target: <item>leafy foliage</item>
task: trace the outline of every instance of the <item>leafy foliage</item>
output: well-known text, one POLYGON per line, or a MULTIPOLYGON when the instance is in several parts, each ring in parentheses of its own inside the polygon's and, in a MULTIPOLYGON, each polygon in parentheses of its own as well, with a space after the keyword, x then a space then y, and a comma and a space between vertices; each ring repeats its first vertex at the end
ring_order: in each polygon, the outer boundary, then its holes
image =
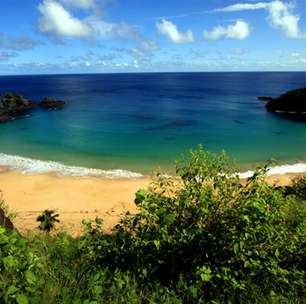
POLYGON ((3 197, 3 193, 0 189, 0 209, 2 209, 4 213, 5 216, 10 219, 14 219, 16 216, 16 212, 13 211, 9 209, 9 207, 5 202, 3 197))
POLYGON ((297 198, 303 201, 306 201, 306 176, 301 176, 294 179, 291 186, 287 187, 287 194, 295 195, 297 198))
POLYGON ((9 110, 19 107, 27 106, 29 105, 29 101, 22 96, 22 95, 14 93, 5 93, 2 99, 2 103, 3 107, 9 110))
POLYGON ((56 218, 60 215, 58 214, 53 214, 56 212, 53 210, 44 210, 42 214, 37 217, 37 221, 40 222, 39 227, 40 230, 44 231, 49 233, 55 226, 56 221, 57 222, 61 222, 56 218))
POLYGON ((31 250, 29 250, 28 241, 20 236, 16 230, 8 234, 5 229, 0 227, 0 298, 5 303, 17 302, 19 304, 28 303, 28 297, 37 292, 42 285, 43 276, 40 274, 43 270, 41 259, 31 250))
POLYGON ((55 236, 37 235, 24 238, 15 233, 9 234, 2 230, 0 237, 0 302, 35 303, 301 303, 305 301, 306 283, 306 208, 296 195, 287 195, 286 191, 269 185, 265 179, 266 168, 260 169, 245 184, 241 184, 238 176, 224 153, 216 155, 207 152, 200 148, 190 154, 177 164, 177 177, 158 176, 149 189, 137 191, 135 199, 139 212, 135 215, 127 214, 109 235, 105 233, 101 219, 84 222, 84 234, 75 240, 63 232, 55 236))

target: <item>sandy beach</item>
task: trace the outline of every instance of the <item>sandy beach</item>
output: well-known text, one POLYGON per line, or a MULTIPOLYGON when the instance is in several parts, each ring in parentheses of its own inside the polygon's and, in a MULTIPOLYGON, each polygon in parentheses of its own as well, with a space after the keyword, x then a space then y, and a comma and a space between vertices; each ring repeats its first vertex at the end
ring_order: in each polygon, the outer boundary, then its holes
POLYGON ((11 210, 17 212, 17 216, 13 221, 18 230, 24 233, 28 230, 37 229, 36 216, 46 209, 56 210, 60 215, 60 223, 57 228, 62 228, 75 235, 81 232, 81 223, 83 219, 93 219, 97 217, 103 218, 104 222, 104 227, 108 230, 117 223, 120 217, 128 211, 135 212, 136 208, 134 204, 134 194, 138 189, 147 187, 151 181, 147 178, 133 179, 106 179, 91 177, 82 177, 60 176, 53 174, 25 175, 19 172, 11 171, 2 170, 0 173, 0 190, 2 191, 4 200, 11 210))
MULTIPOLYGON (((18 230, 24 233, 29 230, 37 230, 36 216, 46 209, 52 209, 57 211, 60 215, 60 223, 57 227, 68 231, 75 236, 81 232, 81 223, 83 219, 93 219, 100 216, 104 221, 104 226, 106 230, 110 230, 127 211, 132 213, 137 211, 134 202, 135 193, 138 189, 147 187, 150 183, 150 178, 127 179, 110 179, 90 177, 60 176, 53 174, 26 175, 19 172, 11 171, 2 168, 0 171, 0 189, 3 193, 4 200, 9 205, 10 209, 17 212, 17 216, 14 223, 18 230)), ((269 182, 281 185, 288 185, 292 178, 297 174, 283 174, 269 177, 269 182)))

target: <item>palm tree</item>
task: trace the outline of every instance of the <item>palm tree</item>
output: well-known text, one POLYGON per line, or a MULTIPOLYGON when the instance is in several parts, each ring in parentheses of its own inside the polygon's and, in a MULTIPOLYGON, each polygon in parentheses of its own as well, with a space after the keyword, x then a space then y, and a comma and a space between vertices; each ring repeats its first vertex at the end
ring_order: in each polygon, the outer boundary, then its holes
POLYGON ((46 209, 48 210, 43 211, 43 213, 37 217, 37 221, 40 222, 39 227, 39 229, 48 233, 55 227, 55 223, 57 222, 59 223, 60 221, 56 218, 60 215, 58 214, 54 214, 55 212, 54 210, 50 210, 46 209))

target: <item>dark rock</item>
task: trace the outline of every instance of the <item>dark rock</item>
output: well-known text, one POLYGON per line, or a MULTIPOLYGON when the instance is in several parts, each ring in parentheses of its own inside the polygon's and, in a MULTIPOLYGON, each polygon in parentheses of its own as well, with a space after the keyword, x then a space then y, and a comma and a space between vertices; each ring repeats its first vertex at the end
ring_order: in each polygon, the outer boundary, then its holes
POLYGON ((265 101, 270 101, 274 100, 274 98, 267 96, 261 96, 257 97, 258 100, 265 101))
POLYGON ((11 119, 11 118, 8 114, 6 110, 0 105, 0 123, 4 123, 10 121, 11 119))
POLYGON ((12 120, 12 117, 4 113, 0 113, 0 123, 4 123, 9 121, 12 120))
POLYGON ((39 103, 39 105, 41 108, 53 110, 58 110, 63 108, 65 104, 65 102, 60 100, 55 100, 47 98, 44 99, 44 100, 39 103))
POLYGON ((26 114, 30 111, 37 106, 37 103, 29 101, 21 95, 20 94, 12 93, 5 93, 1 101, 0 106, 0 123, 6 122, 12 120, 16 117, 18 116, 22 116, 26 114))
POLYGON ((295 90, 289 91, 282 95, 277 98, 270 100, 266 105, 266 109, 271 112, 276 113, 289 119, 299 121, 306 122, 306 88, 302 88, 295 90))
POLYGON ((66 102, 59 100, 54 100, 46 98, 39 103, 34 101, 30 101, 21 95, 16 93, 5 93, 2 97, 0 104, 0 123, 4 123, 13 120, 18 117, 25 117, 31 111, 39 106, 44 109, 48 109, 55 110, 62 109, 66 102))
POLYGON ((8 114, 14 117, 18 116, 22 116, 26 114, 30 111, 37 107, 37 103, 33 102, 29 102, 25 105, 21 106, 17 106, 13 107, 8 110, 8 114))
POLYGON ((37 106, 37 102, 30 101, 23 97, 22 95, 14 93, 5 93, 2 98, 1 105, 2 109, 6 111, 7 113, 8 114, 13 116, 16 115, 22 115, 26 113, 28 111, 33 109, 33 108, 37 106))
POLYGON ((14 229, 14 226, 10 219, 7 217, 6 216, 4 210, 0 208, 0 226, 4 227, 6 230, 10 230, 10 231, 14 229))

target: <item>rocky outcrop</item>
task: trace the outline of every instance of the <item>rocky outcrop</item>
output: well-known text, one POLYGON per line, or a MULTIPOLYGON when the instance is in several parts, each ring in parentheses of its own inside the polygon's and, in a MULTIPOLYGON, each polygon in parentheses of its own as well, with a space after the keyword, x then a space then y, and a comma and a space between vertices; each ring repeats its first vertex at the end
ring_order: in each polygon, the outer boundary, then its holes
POLYGON ((0 123, 4 123, 9 121, 13 118, 10 116, 4 111, 0 108, 0 123))
POLYGON ((265 101, 270 101, 274 100, 274 98, 267 96, 261 96, 257 97, 258 100, 265 101))
POLYGON ((4 210, 0 208, 0 226, 5 228, 6 230, 10 230, 10 231, 14 229, 14 226, 10 219, 7 217, 6 216, 4 210))
POLYGON ((37 103, 33 102, 30 101, 23 97, 22 95, 14 93, 5 93, 1 101, 3 110, 6 110, 9 115, 22 115, 29 111, 37 106, 37 103))
POLYGON ((65 102, 60 100, 51 99, 47 98, 44 98, 39 104, 40 107, 45 109, 54 110, 58 110, 63 108, 65 104, 65 102))
POLYGON ((8 122, 14 120, 15 118, 24 116, 33 110, 39 107, 43 109, 54 110, 59 110, 63 108, 66 102, 60 100, 56 100, 48 98, 43 99, 41 102, 31 101, 19 94, 13 93, 5 93, 2 98, 0 105, 0 123, 8 122))
POLYGON ((266 109, 271 112, 278 114, 289 119, 306 122, 306 88, 298 89, 286 92, 286 93, 276 98, 269 98, 269 99, 266 105, 266 109))

